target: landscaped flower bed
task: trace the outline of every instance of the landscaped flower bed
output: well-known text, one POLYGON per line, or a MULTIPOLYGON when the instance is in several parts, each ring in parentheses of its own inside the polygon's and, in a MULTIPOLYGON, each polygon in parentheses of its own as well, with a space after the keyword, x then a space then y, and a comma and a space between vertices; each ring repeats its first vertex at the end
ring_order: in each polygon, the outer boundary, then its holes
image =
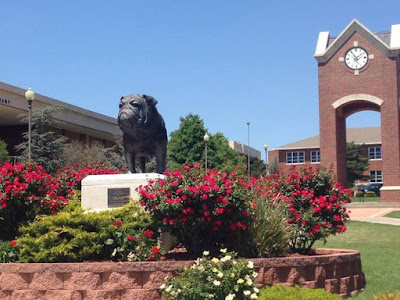
MULTIPOLYGON (((132 299, 160 300, 160 286, 165 282, 164 277, 173 275, 178 269, 192 265, 194 261, 155 261, 153 262, 118 262, 60 263, 0 264, 0 299, 14 299, 35 300, 46 299, 57 300, 72 299, 76 300, 87 299, 132 299)), ((364 275, 361 270, 360 256, 359 251, 330 249, 317 249, 315 256, 264 258, 250 259, 254 264, 254 270, 259 273, 254 283, 259 287, 280 283, 291 285, 297 284, 305 288, 324 288, 328 291, 342 295, 349 295, 358 291, 363 288, 365 284, 364 275)))
POLYGON ((314 242, 346 231, 345 223, 349 217, 344 204, 349 201, 350 193, 332 180, 330 172, 309 169, 298 171, 294 170, 286 176, 275 175, 249 180, 244 174, 210 170, 206 173, 197 165, 185 166, 180 170, 166 171, 165 179, 154 181, 138 189, 141 198, 119 209, 102 212, 83 212, 78 195, 72 191, 80 186, 80 180, 87 174, 113 173, 114 171, 97 167, 82 170, 66 168, 53 176, 48 175, 38 166, 8 165, 0 167, 3 177, 0 181, 0 198, 3 204, 0 208, 0 223, 11 228, 16 235, 0 234, 0 262, 28 262, 32 264, 11 264, 0 268, 0 296, 4 298, 25 299, 159 299, 159 287, 164 283, 166 275, 180 275, 166 281, 168 288, 163 289, 165 297, 172 300, 185 298, 182 288, 190 283, 196 296, 192 299, 214 298, 237 299, 256 299, 259 289, 252 286, 255 282, 259 287, 280 283, 312 288, 324 288, 329 292, 347 295, 362 288, 364 284, 359 252, 348 250, 328 253, 324 250, 312 251, 314 242), (161 232, 170 232, 186 251, 187 261, 169 261, 159 238, 161 232), (198 258, 195 268, 204 274, 178 271, 184 266, 188 266, 202 254, 214 256, 224 247, 233 252, 220 259, 198 258), (256 273, 245 268, 245 257, 253 257, 256 273), (248 283, 246 288, 239 286, 242 282, 248 283), (194 283, 202 280, 203 285, 194 283), (230 259, 237 256, 237 261, 230 259))

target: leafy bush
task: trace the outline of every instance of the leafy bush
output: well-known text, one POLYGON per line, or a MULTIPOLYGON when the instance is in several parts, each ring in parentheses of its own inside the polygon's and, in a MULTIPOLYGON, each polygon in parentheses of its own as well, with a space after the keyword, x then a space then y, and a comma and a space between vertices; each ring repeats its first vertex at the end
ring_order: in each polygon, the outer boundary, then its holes
POLYGON ((2 140, 0 140, 0 164, 3 164, 9 160, 9 154, 7 150, 7 144, 2 140))
POLYGON ((155 260, 159 260, 161 254, 157 239, 154 238, 155 232, 149 229, 143 231, 142 229, 138 230, 133 228, 121 228, 123 223, 119 220, 113 221, 114 228, 113 233, 113 237, 105 241, 105 244, 111 246, 115 247, 111 255, 111 256, 123 261, 132 261, 155 260))
POLYGON ((288 219, 285 207, 277 203, 269 202, 268 199, 260 198, 257 202, 256 215, 255 213, 254 223, 251 227, 251 229, 255 245, 257 255, 264 257, 278 256, 288 249, 293 230, 292 226, 288 226, 287 223, 288 219))
POLYGON ((97 164, 92 166, 90 165, 84 168, 79 165, 80 164, 76 164, 71 167, 68 166, 63 169, 58 170, 56 175, 58 179, 60 184, 64 189, 68 189, 81 190, 81 182, 86 176, 90 175, 113 174, 120 174, 120 171, 111 169, 107 166, 103 164, 97 164))
POLYGON ((56 215, 38 217, 35 221, 20 229, 22 235, 17 240, 17 246, 20 262, 66 262, 96 260, 106 260, 111 259, 111 255, 114 248, 106 245, 106 241, 113 237, 114 226, 112 222, 119 220, 124 223, 123 228, 130 228, 143 231, 150 227, 152 223, 149 215, 143 213, 143 209, 137 204, 131 203, 121 208, 113 210, 96 213, 86 213, 81 209, 79 201, 74 200, 67 206, 65 210, 56 215))
POLYGON ((15 252, 16 241, 14 240, 10 241, 0 241, 0 263, 4 263, 15 262, 17 259, 16 250, 15 252))
POLYGON ((373 300, 400 300, 400 292, 389 292, 385 294, 379 294, 374 296, 373 300))
POLYGON ((247 184, 245 180, 234 173, 229 174, 210 169, 206 175, 197 164, 192 167, 184 166, 182 170, 177 170, 173 172, 165 171, 166 179, 153 182, 146 186, 139 189, 141 202, 152 215, 157 222, 178 239, 178 242, 182 243, 193 257, 198 257, 205 250, 217 251, 222 245, 238 252, 243 256, 249 248, 250 238, 248 227, 252 222, 254 212, 251 195, 251 185, 247 184))
POLYGON ((339 295, 333 294, 326 292, 322 289, 301 289, 299 286, 291 287, 280 285, 276 285, 271 287, 267 287, 261 290, 260 295, 258 299, 261 300, 280 300, 287 299, 310 300, 340 300, 339 295))
POLYGON ((291 224, 295 230, 290 242, 290 246, 293 251, 302 252, 306 252, 310 250, 315 241, 320 239, 325 240, 329 235, 334 234, 341 233, 346 231, 345 223, 349 218, 344 204, 350 202, 351 190, 343 189, 341 185, 333 180, 331 172, 320 170, 315 171, 310 168, 297 171, 292 169, 290 174, 279 176, 275 174, 257 182, 257 191, 258 195, 269 198, 272 201, 276 201, 286 205, 288 213, 288 224, 291 224))
POLYGON ((166 283, 160 287, 162 292, 163 299, 170 300, 193 300, 216 299, 226 300, 257 299, 259 290, 255 287, 253 281, 258 275, 253 269, 253 263, 242 259, 236 259, 236 253, 226 253, 226 249, 221 249, 224 254, 221 258, 210 258, 208 252, 204 252, 202 258, 197 259, 194 265, 181 271, 178 276, 166 279, 166 283))
POLYGON ((42 167, 37 165, 23 165, 19 163, 12 166, 9 162, 0 167, 0 239, 7 240, 13 239, 16 235, 18 226, 34 219, 37 214, 45 214, 56 213, 63 208, 68 201, 67 199, 72 190, 61 187, 57 179, 46 173, 42 167))

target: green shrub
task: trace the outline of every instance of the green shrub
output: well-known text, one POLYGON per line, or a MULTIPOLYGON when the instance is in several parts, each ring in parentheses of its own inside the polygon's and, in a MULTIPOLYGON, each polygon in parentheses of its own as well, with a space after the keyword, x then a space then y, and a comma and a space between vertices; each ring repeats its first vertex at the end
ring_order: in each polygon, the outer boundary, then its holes
POLYGON ((355 197, 364 197, 365 196, 364 192, 358 190, 358 191, 355 192, 355 197))
POLYGON ((111 255, 114 248, 105 244, 107 240, 113 237, 113 233, 114 227, 113 222, 120 219, 122 223, 121 228, 130 228, 140 230, 144 230, 151 227, 151 220, 149 215, 144 213, 142 208, 137 203, 131 203, 121 208, 113 210, 94 213, 86 213, 81 209, 79 201, 73 200, 67 206, 65 210, 56 215, 37 217, 35 221, 21 228, 20 227, 21 237, 17 239, 17 248, 20 262, 66 262, 96 260, 107 260, 111 259, 111 255))
POLYGON ((267 287, 261 290, 259 300, 289 300, 293 299, 300 300, 337 300, 341 299, 339 295, 333 294, 326 292, 322 289, 302 289, 298 286, 293 287, 289 287, 281 285, 276 285, 272 287, 267 287))
POLYGON ((290 240, 293 233, 293 228, 287 224, 288 220, 287 213, 284 206, 269 202, 269 200, 261 197, 257 202, 256 215, 251 229, 258 255, 263 257, 278 256, 288 249, 290 240))
POLYGON ((366 197, 377 197, 376 193, 373 191, 366 191, 364 195, 366 197))
POLYGON ((15 252, 16 241, 14 240, 12 241, 0 241, 0 263, 5 263, 14 262, 17 260, 17 256, 15 252))
POLYGON ((9 161, 9 154, 7 148, 7 144, 2 140, 0 140, 0 164, 4 164, 5 162, 9 161))
POLYGON ((389 292, 385 294, 379 294, 374 296, 373 300, 400 300, 400 292, 389 292))
POLYGON ((195 263, 192 267, 186 268, 176 277, 167 278, 166 283, 160 286, 162 293, 163 299, 170 300, 202 300, 207 299, 224 300, 232 300, 257 299, 259 291, 254 285, 253 281, 259 274, 253 270, 253 263, 249 262, 244 259, 236 259, 236 253, 226 253, 226 249, 221 249, 223 256, 219 258, 209 258, 209 252, 205 251, 202 258, 197 259, 195 263))

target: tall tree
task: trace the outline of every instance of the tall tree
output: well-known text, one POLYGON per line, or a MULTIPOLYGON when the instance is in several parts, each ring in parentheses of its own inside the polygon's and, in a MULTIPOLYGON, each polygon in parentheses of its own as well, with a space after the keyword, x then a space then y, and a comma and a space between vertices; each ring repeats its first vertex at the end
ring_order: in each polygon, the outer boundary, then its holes
POLYGON ((3 164, 9 160, 9 154, 7 150, 7 144, 2 140, 0 140, 0 164, 3 164))
POLYGON ((367 169, 369 165, 369 159, 363 152, 363 145, 356 144, 353 142, 347 144, 347 186, 353 186, 355 180, 359 179, 363 179, 367 178, 363 174, 367 169))
POLYGON ((170 140, 168 146, 168 155, 172 162, 172 165, 181 165, 186 163, 201 162, 204 157, 204 143, 203 138, 206 132, 207 132, 204 126, 204 122, 200 118, 198 115, 190 114, 185 117, 180 117, 180 125, 178 130, 171 132, 170 136, 170 140))
MULTIPOLYGON (((65 147, 66 138, 55 134, 52 130, 60 122, 52 116, 63 109, 56 106, 48 106, 42 109, 32 112, 31 149, 31 160, 44 167, 43 168, 48 172, 52 173, 64 165, 63 158, 65 147)), ((23 142, 16 146, 16 150, 20 152, 23 160, 27 160, 28 156, 28 132, 23 133, 23 142)), ((21 119, 24 123, 28 123, 28 115, 21 115, 21 119)))
MULTIPOLYGON (((179 118, 181 122, 178 130, 171 132, 168 147, 168 154, 169 160, 167 164, 170 169, 188 163, 204 163, 205 155, 205 148, 204 135, 208 132, 204 126, 204 122, 198 115, 190 114, 188 116, 179 118)), ((228 141, 222 133, 217 133, 213 135, 209 134, 210 138, 208 145, 208 166, 211 168, 217 168, 231 170, 235 169, 238 166, 244 166, 245 159, 242 157, 229 147, 228 141)))

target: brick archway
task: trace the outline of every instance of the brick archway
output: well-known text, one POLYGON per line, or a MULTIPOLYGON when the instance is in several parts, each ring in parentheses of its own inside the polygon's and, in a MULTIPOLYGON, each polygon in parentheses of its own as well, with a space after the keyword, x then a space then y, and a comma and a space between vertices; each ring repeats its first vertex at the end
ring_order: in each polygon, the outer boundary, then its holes
POLYGON ((339 182, 346 183, 346 118, 356 112, 366 110, 378 111, 381 115, 381 133, 383 186, 381 190, 381 202, 400 202, 400 109, 399 105, 400 89, 400 25, 393 25, 390 33, 373 33, 358 21, 354 20, 336 37, 331 37, 328 32, 321 32, 319 36, 315 56, 318 63, 319 98, 320 130, 320 143, 321 165, 328 168, 332 168, 339 182), (346 64, 346 55, 352 48, 362 48, 367 54, 368 63, 357 70, 346 64))
POLYGON ((340 98, 332 103, 331 105, 334 109, 335 119, 335 133, 330 134, 330 136, 335 135, 335 139, 336 143, 329 143, 327 148, 325 143, 321 143, 321 152, 329 155, 332 152, 336 152, 336 155, 331 155, 328 157, 336 157, 336 164, 332 161, 327 163, 328 159, 324 162, 325 166, 333 167, 335 171, 337 178, 342 184, 346 184, 347 178, 347 163, 346 132, 346 118, 355 113, 362 111, 374 111, 381 112, 381 107, 384 101, 378 97, 368 94, 352 94, 340 98), (332 149, 333 146, 337 149, 332 149))

